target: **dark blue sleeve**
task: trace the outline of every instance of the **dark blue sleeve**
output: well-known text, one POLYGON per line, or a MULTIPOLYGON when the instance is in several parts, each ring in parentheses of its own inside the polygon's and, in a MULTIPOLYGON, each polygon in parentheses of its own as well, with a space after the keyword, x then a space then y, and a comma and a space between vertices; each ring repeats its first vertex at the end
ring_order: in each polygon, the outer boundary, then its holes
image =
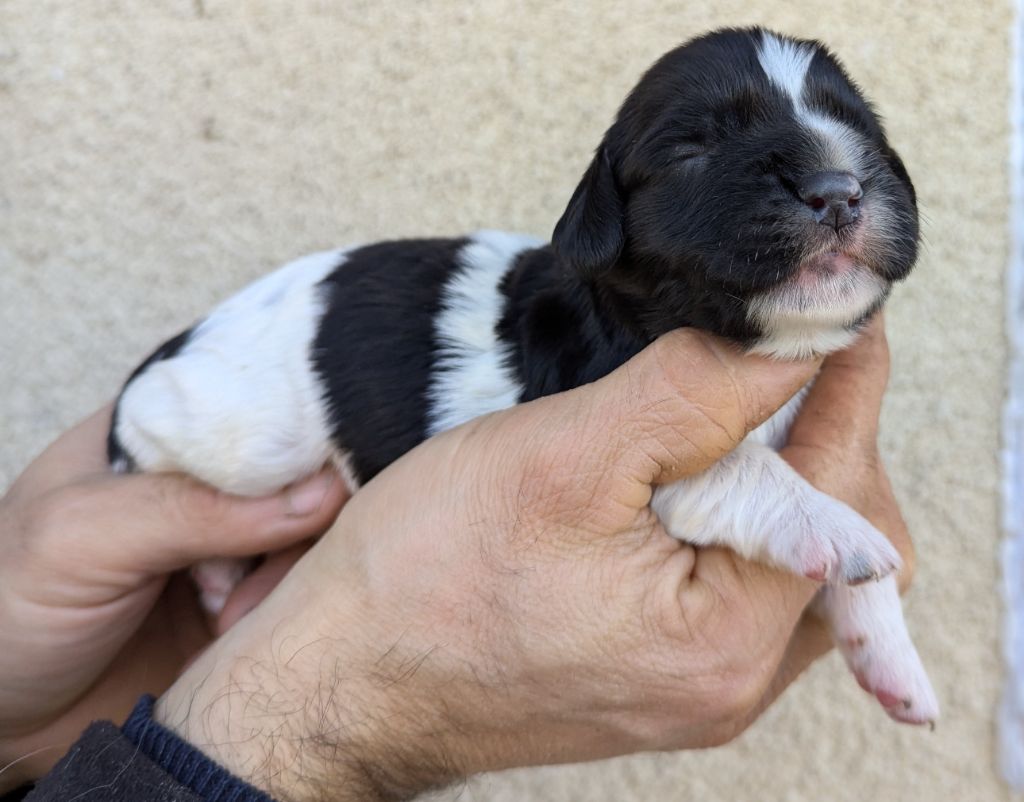
POLYGON ((274 802, 271 797, 239 779, 172 732, 152 719, 153 697, 144 696, 120 730, 109 722, 94 723, 46 777, 40 780, 26 798, 26 802, 64 802, 72 798, 80 802, 265 802, 274 802))

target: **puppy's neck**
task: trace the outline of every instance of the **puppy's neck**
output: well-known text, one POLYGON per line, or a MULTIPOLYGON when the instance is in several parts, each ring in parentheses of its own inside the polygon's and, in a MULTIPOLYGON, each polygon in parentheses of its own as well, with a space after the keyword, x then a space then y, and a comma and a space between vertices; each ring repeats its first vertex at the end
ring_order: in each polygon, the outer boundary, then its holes
POLYGON ((596 380, 614 370, 662 334, 680 327, 698 328, 731 340, 742 348, 784 359, 799 358, 845 346, 856 336, 857 326, 835 331, 836 336, 823 337, 818 331, 763 331, 749 320, 748 304, 737 295, 684 280, 687 271, 669 272, 624 259, 599 276, 583 279, 559 260, 550 245, 522 252, 506 275, 500 288, 506 299, 497 331, 507 346, 508 360, 522 382, 524 402, 596 380))
POLYGON ((509 347, 509 359, 523 382, 525 401, 592 382, 612 371, 641 350, 653 339, 629 322, 628 311, 616 309, 614 299, 603 297, 599 286, 581 279, 560 261, 549 245, 523 252, 508 272, 500 288, 506 299, 502 316, 498 324, 498 334, 509 347))
POLYGON ((697 328, 730 340, 743 347, 750 347, 762 332, 749 320, 746 301, 737 291, 733 293, 724 288, 711 287, 698 278, 703 271, 653 263, 643 258, 631 256, 627 253, 605 272, 589 281, 602 312, 643 340, 649 342, 669 331, 683 327, 697 328))
POLYGON ((679 327, 697 328, 731 341, 743 350, 784 360, 799 359, 824 355, 846 347, 855 339, 862 325, 884 302, 887 292, 882 292, 872 283, 860 294, 864 296, 845 303, 820 301, 798 309, 786 302, 787 294, 784 290, 753 291, 708 284, 701 269, 683 269, 667 265, 651 265, 626 257, 589 283, 598 313, 646 342, 679 327))

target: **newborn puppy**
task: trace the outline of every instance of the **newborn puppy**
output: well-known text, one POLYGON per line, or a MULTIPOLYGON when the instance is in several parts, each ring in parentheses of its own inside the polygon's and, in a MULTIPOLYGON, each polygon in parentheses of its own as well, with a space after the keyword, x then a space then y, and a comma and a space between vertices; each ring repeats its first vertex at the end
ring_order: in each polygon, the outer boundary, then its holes
MULTIPOLYGON (((116 470, 184 471, 226 491, 252 495, 277 490, 334 460, 353 490, 424 439, 477 416, 598 379, 669 330, 689 325, 714 332, 751 351, 784 359, 827 353, 849 344, 917 258, 918 223, 914 188, 874 112, 833 56, 822 45, 752 29, 716 31, 671 51, 651 68, 625 101, 555 228, 551 245, 522 235, 483 231, 463 238, 393 241, 315 254, 288 264, 229 299, 192 328, 162 346, 127 381, 114 415, 108 453, 116 470)), ((697 545, 716 545, 827 583, 816 603, 858 680, 898 720, 925 724, 939 715, 935 696, 905 628, 893 573, 900 559, 885 537, 852 509, 812 488, 777 455, 802 399, 803 391, 722 461, 702 475, 656 490, 652 505, 671 535, 697 545)), ((208 602, 221 604, 232 584, 223 564, 198 571, 208 602)))

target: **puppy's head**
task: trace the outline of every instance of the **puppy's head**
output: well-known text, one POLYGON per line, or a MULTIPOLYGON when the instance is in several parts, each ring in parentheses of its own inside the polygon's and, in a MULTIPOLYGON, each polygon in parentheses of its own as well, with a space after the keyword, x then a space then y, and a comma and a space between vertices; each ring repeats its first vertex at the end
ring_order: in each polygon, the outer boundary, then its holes
POLYGON ((889 143, 877 116, 838 62, 820 43, 793 39, 759 29, 716 31, 668 53, 649 70, 626 100, 554 231, 553 244, 561 260, 590 283, 621 321, 649 338, 680 326, 696 326, 733 339, 756 351, 786 358, 826 352, 848 345, 860 324, 883 303, 893 283, 908 275, 917 255, 918 225, 915 192, 902 162, 889 143))

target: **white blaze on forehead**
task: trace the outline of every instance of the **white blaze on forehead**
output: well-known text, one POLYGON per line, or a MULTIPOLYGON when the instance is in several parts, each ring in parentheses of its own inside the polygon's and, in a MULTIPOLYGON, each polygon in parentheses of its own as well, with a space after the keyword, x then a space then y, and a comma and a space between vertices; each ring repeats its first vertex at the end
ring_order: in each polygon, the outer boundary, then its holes
POLYGON ((784 91, 791 99, 798 114, 803 108, 802 97, 806 75, 814 55, 813 49, 791 41, 781 39, 769 33, 765 33, 758 49, 758 58, 762 68, 770 81, 784 91))
POLYGON ((814 48, 765 32, 758 47, 758 60, 768 79, 791 99, 797 119, 805 128, 816 133, 818 140, 824 148, 824 155, 828 162, 822 169, 844 170, 856 174, 862 173, 860 137, 854 130, 840 121, 805 106, 804 97, 807 74, 815 54, 814 48))

